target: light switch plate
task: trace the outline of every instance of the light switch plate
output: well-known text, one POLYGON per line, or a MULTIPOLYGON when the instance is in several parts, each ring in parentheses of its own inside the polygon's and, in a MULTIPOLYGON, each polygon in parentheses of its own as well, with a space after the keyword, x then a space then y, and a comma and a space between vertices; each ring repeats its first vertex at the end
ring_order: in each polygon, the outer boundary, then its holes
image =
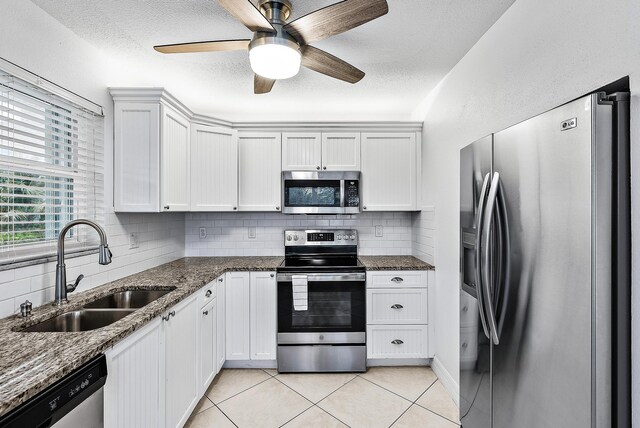
POLYGON ((201 239, 205 239, 207 236, 207 229, 204 227, 200 227, 199 230, 199 238, 201 239))
POLYGON ((251 239, 256 239, 257 231, 255 226, 251 226, 249 227, 248 228, 248 238, 251 239))
POLYGON ((131 232, 129 238, 130 244, 129 248, 132 249, 140 248, 139 247, 139 242, 138 233, 136 232, 131 232))
POLYGON ((375 236, 378 237, 383 237, 383 226, 381 225, 376 225, 375 228, 375 236))

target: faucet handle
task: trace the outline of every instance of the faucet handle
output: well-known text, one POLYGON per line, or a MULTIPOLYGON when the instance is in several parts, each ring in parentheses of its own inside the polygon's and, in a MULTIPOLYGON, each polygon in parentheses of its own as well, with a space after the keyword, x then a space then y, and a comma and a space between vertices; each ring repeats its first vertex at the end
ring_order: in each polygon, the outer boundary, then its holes
POLYGON ((82 275, 81 273, 77 278, 74 284, 69 284, 66 286, 66 290, 68 293, 71 292, 75 291, 80 282, 84 277, 83 273, 82 275))
POLYGON ((26 317, 31 315, 32 309, 32 303, 28 300, 25 301, 25 302, 20 305, 21 313, 22 317, 26 317))

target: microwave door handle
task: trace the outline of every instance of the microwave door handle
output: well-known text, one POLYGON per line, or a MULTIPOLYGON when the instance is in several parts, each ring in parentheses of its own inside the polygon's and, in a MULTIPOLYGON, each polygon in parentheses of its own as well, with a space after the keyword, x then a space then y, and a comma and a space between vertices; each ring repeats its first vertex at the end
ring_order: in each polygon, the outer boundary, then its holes
POLYGON ((500 175, 496 171, 493 176, 487 199, 486 212, 488 214, 484 217, 480 245, 482 248, 482 255, 481 259, 482 267, 483 292, 487 309, 487 317, 492 340, 495 345, 499 345, 499 340, 491 287, 495 278, 492 256, 494 256, 495 248, 491 243, 491 236, 497 197, 500 184, 500 175))
POLYGON ((484 178, 476 214, 476 239, 475 262, 475 273, 476 291, 480 317, 484 333, 487 338, 491 339, 487 325, 484 304, 484 300, 482 288, 482 276, 481 253, 482 246, 481 245, 482 229, 486 197, 490 175, 488 172, 484 178))
POLYGON ((345 180, 343 179, 341 180, 340 181, 340 207, 343 208, 345 207, 345 180))

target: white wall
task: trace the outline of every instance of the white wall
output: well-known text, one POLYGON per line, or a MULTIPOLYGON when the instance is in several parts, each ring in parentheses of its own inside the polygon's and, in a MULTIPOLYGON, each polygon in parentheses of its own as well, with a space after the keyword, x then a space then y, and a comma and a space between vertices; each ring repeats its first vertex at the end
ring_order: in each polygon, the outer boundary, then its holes
MULTIPOLYGON (((113 125, 112 103, 107 87, 135 75, 135 70, 126 70, 84 41, 29 1, 19 0, 1 0, 0 7, 2 18, 0 29, 0 57, 16 64, 90 100, 103 106, 105 113, 105 192, 106 204, 105 225, 114 257, 111 265, 99 267, 96 254, 72 259, 67 262, 69 280, 81 273, 86 274, 80 289, 96 286, 180 257, 184 254, 184 215, 115 215, 112 211, 112 145, 113 125), (128 233, 139 232, 140 244, 139 249, 129 250, 128 233)), ((18 269, 0 271, 0 318, 12 314, 26 298, 30 299, 35 306, 53 300, 55 262, 18 269)))
MULTIPOLYGON (((592 0, 517 0, 450 72, 416 114, 426 114, 423 131, 425 202, 436 206, 437 280, 438 311, 436 317, 438 328, 437 356, 457 382, 458 376, 458 263, 459 149, 476 139, 504 128, 580 96, 626 75, 630 75, 633 95, 632 104, 633 222, 634 273, 633 308, 635 314, 640 314, 640 214, 640 182, 638 176, 640 167, 640 2, 632 0, 616 1, 592 0)), ((635 420, 640 422, 640 315, 634 319, 634 384, 635 420)))
POLYGON ((186 256, 244 256, 267 255, 284 255, 283 231, 292 229, 353 228, 359 231, 359 254, 364 255, 412 255, 412 230, 411 213, 401 212, 386 212, 384 213, 363 213, 356 215, 287 215, 280 213, 187 213, 185 222, 186 240, 186 256), (383 237, 375 237, 375 225, 383 225, 383 237), (256 227, 256 239, 248 239, 248 227, 256 227), (199 227, 207 228, 207 237, 203 239, 199 238, 199 227))

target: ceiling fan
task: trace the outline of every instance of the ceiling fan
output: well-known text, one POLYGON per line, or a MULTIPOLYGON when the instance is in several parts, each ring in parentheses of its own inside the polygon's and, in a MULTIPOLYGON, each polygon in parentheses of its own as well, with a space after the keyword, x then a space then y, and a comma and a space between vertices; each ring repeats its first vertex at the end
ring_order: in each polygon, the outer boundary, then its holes
POLYGON ((292 7, 290 0, 259 0, 258 5, 259 9, 249 0, 218 0, 222 6, 254 33, 253 39, 206 41, 153 46, 155 50, 162 53, 185 53, 231 51, 248 49, 251 67, 254 72, 254 94, 262 94, 270 92, 276 80, 290 78, 297 74, 301 65, 325 75, 351 83, 356 83, 364 77, 365 73, 344 61, 309 44, 349 30, 384 15, 388 12, 387 0, 345 0, 318 10, 287 23, 292 7))

